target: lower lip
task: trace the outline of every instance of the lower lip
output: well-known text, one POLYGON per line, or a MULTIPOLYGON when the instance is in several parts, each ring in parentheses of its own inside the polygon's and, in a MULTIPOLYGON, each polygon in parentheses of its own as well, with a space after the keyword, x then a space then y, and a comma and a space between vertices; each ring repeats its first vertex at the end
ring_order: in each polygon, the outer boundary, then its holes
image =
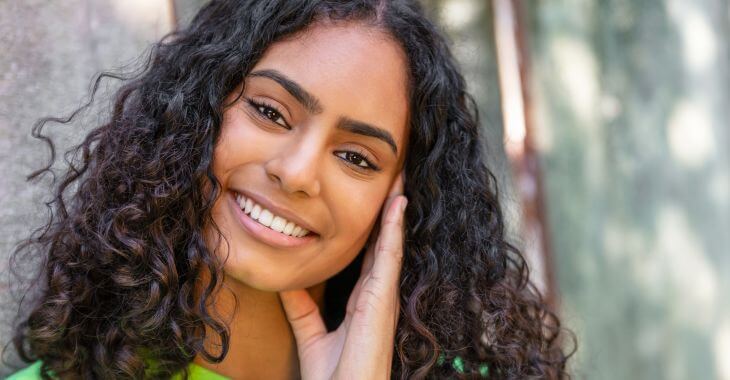
POLYGON ((303 237, 296 237, 283 234, 273 230, 263 225, 252 219, 249 215, 245 214, 236 201, 236 194, 229 191, 229 202, 235 214, 245 230, 250 234, 259 240, 269 245, 281 248, 287 248, 300 247, 316 240, 317 235, 311 233, 303 237))

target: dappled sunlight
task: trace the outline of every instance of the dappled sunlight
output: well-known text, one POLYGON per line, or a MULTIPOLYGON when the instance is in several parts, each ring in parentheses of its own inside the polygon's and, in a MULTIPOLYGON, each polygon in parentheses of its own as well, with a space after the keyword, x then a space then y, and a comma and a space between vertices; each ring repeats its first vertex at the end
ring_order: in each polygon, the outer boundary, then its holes
POLYGON ((707 163, 710 158, 715 154, 715 146, 710 113, 706 106, 695 99, 683 99, 677 103, 668 121, 667 129, 670 152, 677 163, 693 168, 697 168, 707 163))
POLYGON ((480 2, 472 0, 445 0, 440 10, 440 18, 444 24, 451 28, 457 29, 461 26, 471 23, 481 12, 481 8, 484 4, 480 2))
POLYGON ((689 70, 694 73, 700 73, 710 68, 717 58, 718 50, 718 36, 713 30, 707 8, 703 9, 701 2, 681 0, 668 0, 667 2, 670 15, 681 37, 684 62, 689 70))
POLYGON ((672 318, 676 317, 678 322, 692 325, 704 329, 710 327, 717 312, 718 279, 713 267, 698 236, 694 235, 687 219, 682 210, 676 206, 666 205, 658 212, 656 237, 650 238, 640 230, 628 225, 614 221, 608 222, 604 229, 604 256, 612 266, 624 268, 630 272, 637 287, 635 290, 640 293, 645 300, 658 303, 665 303, 671 301, 672 318))
POLYGON ((725 319, 717 330, 717 333, 714 338, 714 349, 717 374, 720 379, 730 379, 730 316, 725 319))
POLYGON ((653 302, 661 302, 667 294, 663 270, 661 263, 662 258, 650 250, 652 243, 647 236, 637 229, 615 220, 610 220, 605 224, 603 236, 604 257, 612 267, 623 268, 629 270, 642 296, 653 302))
POLYGON ((708 259, 699 237, 694 234, 692 228, 682 210, 672 205, 666 205, 659 211, 655 247, 649 254, 653 256, 655 266, 660 267, 667 281, 667 293, 672 301, 672 318, 677 318, 678 322, 696 327, 701 330, 705 330, 711 327, 717 312, 718 290, 718 281, 715 269, 708 259))
POLYGON ((730 323, 727 319, 728 266, 730 215, 730 169, 728 159, 728 79, 726 21, 717 2, 678 0, 639 2, 628 0, 559 0, 530 3, 531 73, 528 113, 535 122, 536 142, 544 164, 550 226, 563 305, 569 306, 571 315, 581 318, 579 336, 583 351, 579 365, 586 378, 620 379, 730 379, 730 323))
POLYGON ((603 93, 600 99, 600 113, 602 117, 604 122, 612 122, 620 116, 623 111, 623 105, 621 100, 615 96, 609 94, 603 93))
POLYGON ((587 41, 567 35, 562 35, 553 39, 550 47, 551 51, 551 58, 554 62, 560 81, 566 92, 564 101, 571 106, 574 113, 579 119, 582 126, 595 128, 597 125, 594 119, 600 93, 599 85, 600 81, 596 59, 587 41))

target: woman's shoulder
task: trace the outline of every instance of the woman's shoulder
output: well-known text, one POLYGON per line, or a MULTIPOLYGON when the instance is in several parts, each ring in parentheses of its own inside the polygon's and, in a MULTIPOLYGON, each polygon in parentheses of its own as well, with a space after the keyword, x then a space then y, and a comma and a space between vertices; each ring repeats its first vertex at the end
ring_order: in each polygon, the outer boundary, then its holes
MULTIPOLYGON (((190 363, 188 367, 189 376, 188 380, 229 380, 229 378, 218 374, 194 363, 190 363)), ((6 380, 38 380, 42 379, 40 372, 42 363, 43 362, 39 360, 27 367, 11 375, 6 380)), ((177 374, 170 380, 182 380, 182 374, 177 374)))

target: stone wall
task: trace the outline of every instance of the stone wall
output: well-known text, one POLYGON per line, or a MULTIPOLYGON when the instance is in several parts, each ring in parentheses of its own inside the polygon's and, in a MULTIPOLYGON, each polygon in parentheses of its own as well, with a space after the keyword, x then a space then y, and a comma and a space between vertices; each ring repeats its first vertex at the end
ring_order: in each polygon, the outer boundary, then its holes
MULTIPOLYGON (((168 0, 70 0, 56 1, 34 0, 0 0, 0 260, 0 336, 0 344, 4 345, 10 341, 10 324, 16 311, 10 297, 10 280, 7 264, 7 258, 18 240, 27 236, 33 228, 45 221, 46 211, 41 201, 49 199, 49 176, 36 183, 27 183, 24 178, 34 170, 39 168, 49 159, 49 152, 42 142, 31 137, 31 128, 41 116, 66 116, 85 102, 93 76, 104 70, 113 70, 128 65, 144 53, 149 45, 171 30, 172 14, 168 0)), ((47 131, 58 143, 58 152, 62 154, 67 147, 80 141, 89 129, 103 120, 104 114, 101 110, 117 83, 105 82, 95 107, 76 122, 69 125, 48 124, 47 131)), ((11 363, 19 363, 10 348, 4 358, 11 363)), ((0 363, 0 379, 11 370, 0 363)))

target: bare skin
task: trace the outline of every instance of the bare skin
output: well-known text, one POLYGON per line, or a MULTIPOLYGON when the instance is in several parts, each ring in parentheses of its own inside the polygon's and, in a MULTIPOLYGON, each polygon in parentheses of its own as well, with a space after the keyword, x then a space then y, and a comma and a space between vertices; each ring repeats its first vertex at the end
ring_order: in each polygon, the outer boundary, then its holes
POLYGON ((286 291, 279 293, 296 339, 302 379, 390 379, 393 352, 393 343, 400 308, 399 297, 399 280, 403 254, 403 214, 408 200, 402 195, 404 185, 400 176, 391 190, 388 204, 383 213, 381 230, 376 244, 369 248, 365 256, 360 277, 348 301, 345 319, 335 331, 328 334, 317 305, 308 292, 304 290, 286 291))
MULTIPOLYGON (((213 217, 229 244, 217 244, 217 251, 224 260, 225 288, 214 301, 214 307, 231 329, 229 352, 221 363, 211 364, 198 355, 193 362, 232 379, 260 379, 389 378, 398 305, 398 285, 403 245, 402 218, 403 189, 402 170, 406 149, 408 117, 406 64, 400 47, 380 31, 357 24, 317 24, 301 34, 270 46, 257 64, 246 79, 241 98, 224 112, 221 135, 214 154, 213 170, 222 185, 222 195, 213 207, 213 217), (311 228, 307 243, 282 248, 251 231, 235 200, 238 193, 250 193, 311 228), (327 335, 320 314, 326 281, 347 266, 363 248, 371 235, 378 239, 367 251, 361 276, 347 306, 347 318, 338 329, 327 335), (304 102, 272 76, 280 73, 306 91, 317 102, 304 102), (377 128, 377 136, 363 132, 363 125, 377 128), (240 301, 234 309, 233 295, 240 301), (381 228, 374 230, 379 218, 381 228)), ((205 343, 214 354, 220 351, 212 338, 205 343)), ((234 91, 229 100, 235 100, 240 91, 234 91)))

